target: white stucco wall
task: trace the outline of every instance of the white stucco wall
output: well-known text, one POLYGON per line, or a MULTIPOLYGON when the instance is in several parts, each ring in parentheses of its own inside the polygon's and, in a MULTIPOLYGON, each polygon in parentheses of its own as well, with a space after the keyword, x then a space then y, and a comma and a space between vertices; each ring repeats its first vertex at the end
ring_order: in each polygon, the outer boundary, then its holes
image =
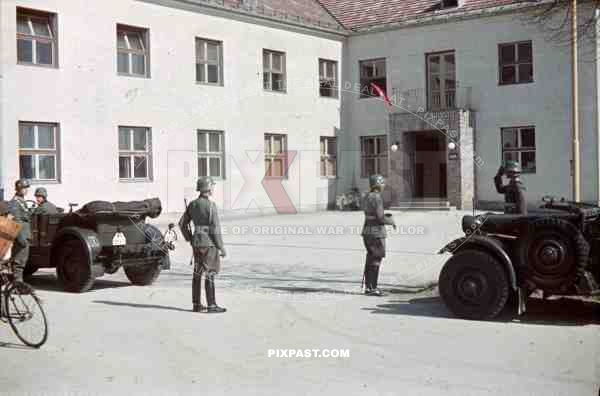
POLYGON ((333 136, 340 123, 339 100, 318 97, 318 58, 337 60, 341 66, 342 42, 339 37, 296 31, 131 0, 109 0, 94 2, 47 0, 1 0, 0 5, 0 25, 2 109, 0 113, 2 174, 1 182, 6 194, 11 194, 13 184, 18 175, 18 121, 56 122, 60 124, 61 183, 47 186, 52 200, 60 206, 97 199, 124 200, 159 196, 169 211, 182 211, 184 196, 192 198, 197 174, 196 147, 196 129, 212 129, 226 131, 226 180, 218 183, 215 195, 223 207, 243 210, 254 200, 261 210, 273 206, 260 183, 264 174, 263 150, 265 133, 284 133, 288 135, 288 149, 302 151, 293 163, 284 185, 295 206, 309 208, 317 204, 325 204, 330 181, 319 177, 319 136, 333 136), (16 65, 16 6, 58 13, 59 69, 16 65), (118 125, 152 127, 153 181, 136 183, 118 182, 118 125), (116 76, 116 27, 117 23, 150 29, 150 79, 116 76), (224 41, 224 88, 195 84, 195 37, 224 41), (288 89, 286 94, 266 92, 262 88, 262 52, 264 48, 286 52, 288 89), (256 164, 246 160, 246 150, 260 151, 256 164))
MULTIPOLYGON (((471 107, 476 113, 476 137, 477 153, 485 162, 476 172, 477 183, 476 192, 478 200, 497 201, 502 200, 493 187, 492 179, 501 161, 500 127, 535 125, 536 131, 536 149, 537 173, 522 176, 527 188, 527 199, 535 203, 545 194, 572 197, 570 170, 571 146, 570 52, 568 45, 551 43, 537 26, 511 15, 493 17, 352 36, 348 42, 344 67, 344 78, 350 81, 349 86, 359 82, 359 60, 386 57, 388 93, 392 97, 393 90, 420 89, 425 93, 426 81, 425 53, 454 50, 456 62, 456 78, 461 87, 472 87, 471 107), (534 83, 498 86, 498 44, 531 39, 533 45, 534 83)), ((588 47, 580 50, 580 125, 582 136, 582 199, 598 202, 598 101, 598 72, 592 55, 593 43, 588 40, 588 47)), ((359 149, 359 135, 386 134, 386 109, 378 99, 358 99, 359 94, 346 91, 343 102, 344 109, 342 127, 347 138, 344 143, 349 150, 359 149)), ((344 188, 350 188, 353 174, 360 175, 359 154, 345 156, 349 160, 342 165, 344 188)), ((402 104, 414 103, 412 109, 425 104, 408 97, 402 104)), ((358 178, 360 188, 366 188, 367 180, 358 178)))

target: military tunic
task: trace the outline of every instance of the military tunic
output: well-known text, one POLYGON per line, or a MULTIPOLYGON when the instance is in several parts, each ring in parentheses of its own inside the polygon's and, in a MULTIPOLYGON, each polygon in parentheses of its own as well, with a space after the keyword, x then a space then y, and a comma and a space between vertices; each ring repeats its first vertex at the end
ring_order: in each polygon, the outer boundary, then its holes
POLYGON ((54 214, 58 213, 58 210, 56 206, 52 203, 46 200, 40 205, 35 209, 34 214, 54 214))
POLYGON ((365 198, 363 206, 365 217, 362 233, 363 240, 367 253, 367 264, 373 265, 385 257, 385 239, 387 235, 386 225, 394 225, 393 220, 385 216, 383 204, 383 200, 379 192, 369 192, 365 198))
POLYGON ((12 259, 14 260, 16 267, 16 275, 21 276, 29 257, 29 250, 31 235, 30 223, 31 221, 31 211, 28 209, 24 198, 15 195, 9 203, 9 213, 14 217, 14 221, 21 225, 21 229, 12 247, 12 259))
POLYGON ((527 215, 527 203, 524 194, 525 188, 522 182, 511 178, 509 184, 505 185, 502 185, 502 176, 498 173, 494 178, 494 182, 496 189, 499 194, 504 194, 505 200, 505 213, 510 214, 518 214, 527 215))

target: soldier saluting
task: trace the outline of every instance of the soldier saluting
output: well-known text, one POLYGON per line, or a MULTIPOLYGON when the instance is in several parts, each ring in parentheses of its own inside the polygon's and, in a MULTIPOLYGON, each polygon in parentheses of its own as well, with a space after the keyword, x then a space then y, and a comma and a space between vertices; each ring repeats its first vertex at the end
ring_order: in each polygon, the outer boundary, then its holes
POLYGON ((8 206, 8 211, 13 217, 14 221, 21 225, 21 229, 12 247, 11 256, 15 264, 14 274, 16 280, 22 282, 24 270, 28 260, 31 235, 30 225, 31 219, 31 212, 27 206, 25 198, 30 184, 28 180, 24 179, 20 179, 15 182, 15 194, 8 206))
POLYGON ((210 177, 198 178, 196 190, 201 193, 198 198, 189 204, 179 222, 180 229, 186 241, 191 242, 194 258, 194 270, 192 286, 193 312, 222 313, 227 309, 217 306, 215 296, 215 276, 220 270, 220 258, 226 255, 222 240, 217 208, 216 204, 209 199, 214 183, 210 177), (201 305, 201 290, 203 274, 205 278, 205 287, 207 307, 201 305), (190 227, 190 221, 194 224, 193 233, 190 227))
POLYGON ((504 194, 505 200, 505 214, 527 214, 527 205, 524 194, 525 188, 520 179, 521 167, 517 161, 506 161, 505 165, 500 167, 494 179, 494 183, 497 191, 500 194, 504 194), (502 185, 502 176, 506 175, 510 182, 506 185, 502 185))
POLYGON ((386 255, 385 248, 385 240, 387 233, 385 229, 385 225, 392 225, 396 230, 396 226, 391 216, 384 213, 383 200, 381 194, 385 186, 385 181, 382 175, 371 175, 369 178, 370 190, 364 200, 363 206, 365 217, 362 233, 363 241, 367 252, 364 270, 365 295, 382 296, 382 291, 378 289, 378 279, 381 262, 386 255))

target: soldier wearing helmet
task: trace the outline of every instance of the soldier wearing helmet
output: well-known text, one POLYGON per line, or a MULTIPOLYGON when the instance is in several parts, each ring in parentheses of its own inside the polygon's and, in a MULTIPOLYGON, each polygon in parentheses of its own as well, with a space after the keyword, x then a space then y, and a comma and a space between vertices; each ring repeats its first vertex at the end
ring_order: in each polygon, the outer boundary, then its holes
POLYGON ((524 194, 525 188, 520 179, 521 167, 517 161, 506 161, 504 166, 500 166, 496 175, 494 178, 494 182, 496 189, 499 194, 504 194, 505 202, 505 213, 510 214, 527 214, 527 206, 524 194), (504 175, 509 179, 509 183, 506 185, 502 185, 502 176, 504 175))
POLYGON ((13 220, 21 225, 21 229, 12 247, 11 256, 15 265, 14 273, 17 281, 23 281, 23 272, 29 258, 29 250, 31 235, 30 227, 31 217, 31 212, 27 205, 25 198, 30 184, 28 180, 24 179, 20 179, 15 182, 15 195, 9 203, 8 208, 9 213, 13 216, 13 220))
POLYGON ((367 251, 364 273, 365 295, 382 296, 383 294, 378 287, 378 283, 379 271, 382 259, 385 257, 385 239, 387 235, 385 225, 390 225, 397 228, 391 216, 384 213, 383 200, 381 194, 385 187, 385 181, 382 175, 373 175, 369 176, 370 191, 366 196, 364 200, 363 206, 365 218, 362 234, 364 244, 367 251))
POLYGON ((220 270, 220 259, 226 255, 222 238, 218 215, 217 205, 209 199, 214 185, 213 181, 209 176, 197 180, 197 190, 200 194, 198 198, 189 204, 179 222, 179 226, 183 236, 192 246, 194 257, 194 270, 192 286, 193 312, 222 313, 227 309, 217 306, 215 296, 215 276, 220 270), (202 276, 205 277, 204 286, 206 294, 207 308, 201 304, 202 276), (189 224, 193 222, 193 232, 189 224))
POLYGON ((37 214, 53 214, 58 213, 57 207, 47 199, 48 195, 46 188, 40 187, 35 190, 34 195, 37 203, 37 207, 34 213, 37 214))

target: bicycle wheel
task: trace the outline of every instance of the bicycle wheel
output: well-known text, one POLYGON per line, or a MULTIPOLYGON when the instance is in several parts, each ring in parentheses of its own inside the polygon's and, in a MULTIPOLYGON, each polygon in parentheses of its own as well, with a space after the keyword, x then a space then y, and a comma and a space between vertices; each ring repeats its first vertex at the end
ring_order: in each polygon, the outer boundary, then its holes
POLYGON ((48 328, 45 313, 39 299, 35 294, 33 289, 29 286, 23 283, 13 283, 6 288, 4 292, 4 312, 12 329, 20 340, 26 345, 36 348, 38 348, 46 342, 48 334, 48 328))

